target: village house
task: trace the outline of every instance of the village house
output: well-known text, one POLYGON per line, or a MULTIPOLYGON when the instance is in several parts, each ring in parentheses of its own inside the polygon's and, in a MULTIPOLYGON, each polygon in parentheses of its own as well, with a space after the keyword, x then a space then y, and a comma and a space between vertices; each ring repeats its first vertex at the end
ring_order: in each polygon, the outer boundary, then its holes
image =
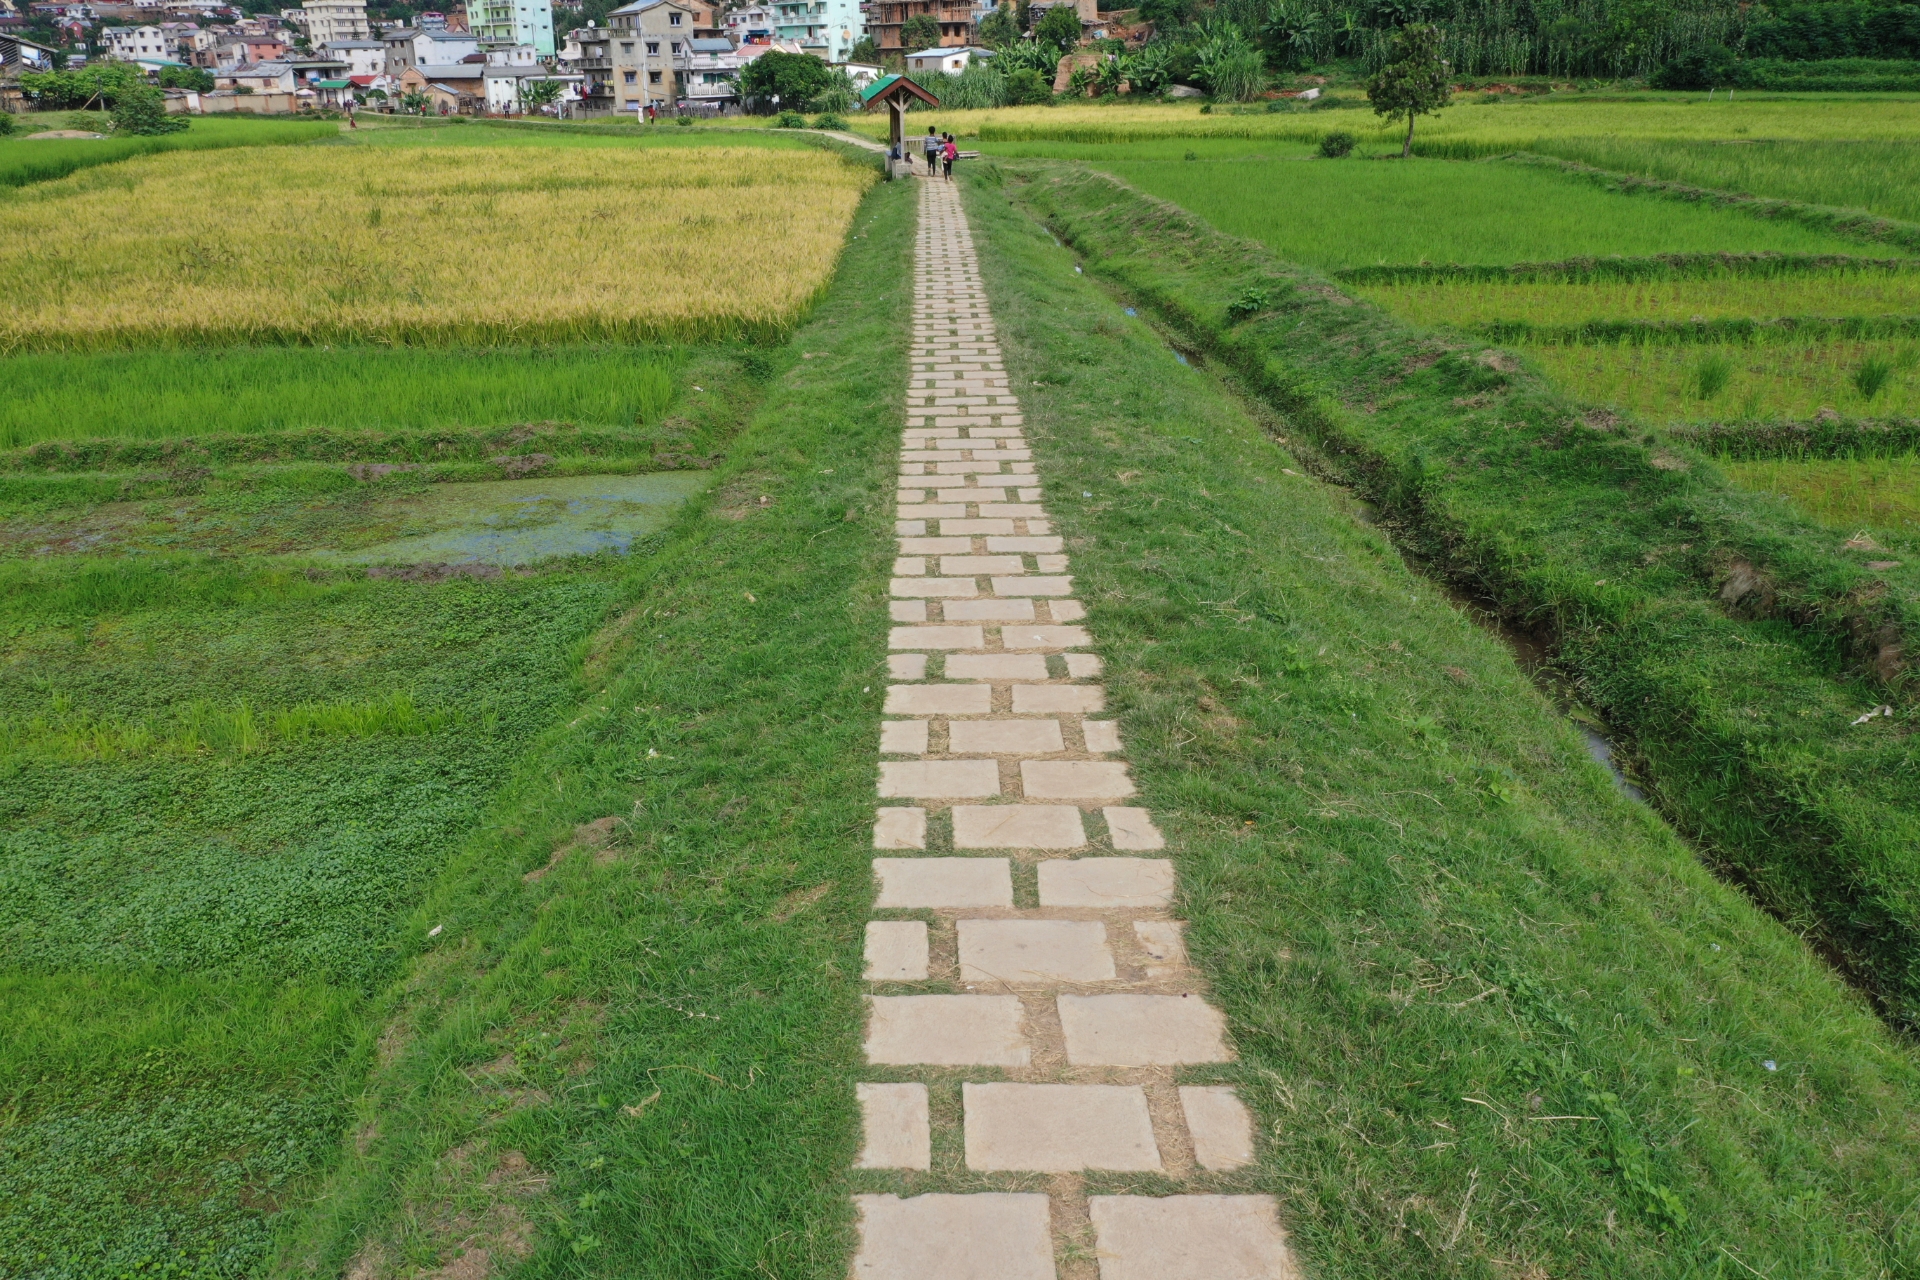
POLYGON ((216 86, 220 88, 243 89, 258 93, 278 92, 292 94, 299 86, 293 66, 284 62, 262 62, 233 68, 216 76, 216 86))
POLYGON ((311 0, 298 11, 303 15, 309 43, 315 47, 338 41, 363 41, 371 39, 372 31, 367 16, 365 0, 311 0))
POLYGON ((908 18, 924 15, 932 18, 941 29, 940 47, 964 47, 969 45, 973 37, 971 0, 872 0, 866 6, 865 29, 883 52, 904 53, 902 31, 908 18))
POLYGON ((906 66, 909 71, 958 73, 964 70, 976 58, 984 61, 995 56, 992 50, 970 47, 951 48, 944 47, 923 50, 906 55, 906 66))
POLYGON ((484 109, 486 98, 485 75, 486 63, 482 60, 439 67, 412 66, 399 77, 399 97, 415 92, 426 94, 431 104, 430 109, 438 114, 473 114, 484 109))
POLYGON ((382 39, 385 49, 384 74, 397 77, 413 66, 443 66, 457 64, 467 57, 480 52, 480 42, 468 32, 460 31, 402 28, 390 32, 382 39))
POLYGON ((556 72, 535 62, 531 65, 489 65, 483 74, 485 108, 489 114, 522 114, 530 110, 522 96, 523 86, 531 81, 557 80, 564 86, 557 101, 564 104, 579 101, 583 78, 580 74, 556 72))
POLYGON ((133 27, 107 27, 100 30, 100 42, 105 46, 102 52, 110 61, 133 62, 145 59, 170 59, 172 55, 166 44, 166 38, 160 26, 143 26, 133 27))
POLYGON ((621 112, 642 112, 650 106, 660 109, 671 108, 683 95, 683 80, 692 59, 691 41, 698 36, 696 29, 712 24, 709 10, 677 0, 637 0, 608 14, 613 36, 609 46, 615 109, 621 112))
POLYGON ((330 41, 317 47, 321 56, 346 65, 346 77, 374 76, 385 70, 386 44, 376 40, 330 41))
POLYGON ((751 3, 746 6, 728 11, 724 18, 725 37, 736 46, 741 44, 770 41, 774 36, 775 14, 770 6, 757 3, 751 3))
POLYGON ((841 62, 865 34, 865 18, 859 0, 773 0, 775 15, 775 35, 779 39, 796 43, 806 52, 829 62, 841 62))
POLYGON ((470 0, 468 7, 469 28, 482 43, 504 45, 532 45, 542 56, 551 57, 556 51, 551 0, 470 0))

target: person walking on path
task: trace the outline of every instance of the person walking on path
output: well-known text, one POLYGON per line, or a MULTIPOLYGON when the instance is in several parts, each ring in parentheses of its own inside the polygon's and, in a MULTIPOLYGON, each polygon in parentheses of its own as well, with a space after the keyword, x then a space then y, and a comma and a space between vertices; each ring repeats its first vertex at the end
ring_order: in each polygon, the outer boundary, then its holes
POLYGON ((922 144, 928 178, 936 176, 937 166, 937 158, 940 152, 941 141, 934 127, 930 126, 922 144))
POLYGON ((947 180, 951 180, 953 164, 957 158, 958 152, 953 136, 949 133, 944 135, 944 140, 941 152, 941 156, 943 167, 943 175, 947 180))

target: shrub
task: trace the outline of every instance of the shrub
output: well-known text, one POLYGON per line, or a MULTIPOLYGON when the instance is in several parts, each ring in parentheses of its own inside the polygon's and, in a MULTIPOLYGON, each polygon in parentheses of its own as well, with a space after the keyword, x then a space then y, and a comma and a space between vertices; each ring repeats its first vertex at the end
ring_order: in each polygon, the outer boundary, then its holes
POLYGON ((1318 150, 1319 155, 1325 158, 1341 158, 1347 156, 1353 151, 1356 141, 1355 136, 1348 132, 1336 130, 1324 135, 1319 143, 1318 150))
POLYGON ((788 110, 780 112, 776 119, 774 127, 787 129, 808 127, 806 119, 800 112, 788 110))
POLYGON ((12 112, 0 111, 0 137, 12 134, 14 127, 12 112))
POLYGON ((676 124, 680 126, 691 126, 694 122, 694 117, 683 115, 676 118, 676 124))
POLYGON ((1736 59, 1728 49, 1717 45, 1697 48, 1678 55, 1656 71, 1650 79, 1652 88, 1668 90, 1697 90, 1723 87, 1735 83, 1736 59))
POLYGON ((116 135, 139 136, 161 135, 188 130, 190 124, 186 118, 169 116, 165 110, 164 97, 158 92, 150 89, 144 92, 123 92, 112 112, 112 130, 116 135))
POLYGON ((1017 70, 1006 77, 1006 100, 1009 105, 1039 105, 1051 102, 1052 96, 1051 85, 1039 71, 1029 68, 1017 70))
POLYGON ((1865 360, 1855 374, 1854 385, 1864 399, 1872 401, 1891 379, 1893 371, 1892 362, 1883 357, 1873 356, 1865 360))
POLYGON ((843 131, 848 128, 847 122, 840 116, 830 112, 819 115, 814 121, 812 127, 821 130, 832 130, 843 131))

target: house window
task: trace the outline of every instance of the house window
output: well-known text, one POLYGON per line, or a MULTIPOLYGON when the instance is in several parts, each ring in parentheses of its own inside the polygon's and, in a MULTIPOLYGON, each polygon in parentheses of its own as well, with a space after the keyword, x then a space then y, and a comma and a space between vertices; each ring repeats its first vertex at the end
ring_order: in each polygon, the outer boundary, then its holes
POLYGON ((677 55, 680 53, 681 49, 679 42, 671 42, 669 47, 671 54, 677 55))
POLYGON ((682 14, 672 12, 669 16, 669 26, 677 26, 681 25, 682 14))
POLYGON ((621 42, 621 49, 623 53, 630 54, 633 52, 634 46, 633 42, 621 42))
POLYGON ((625 83, 630 84, 636 83, 636 71, 629 70, 624 73, 624 79, 625 83))
POLYGON ((657 56, 659 52, 659 46, 658 42, 647 42, 647 52, 649 56, 657 56))
POLYGON ((662 73, 658 71, 649 71, 649 83, 656 85, 661 84, 662 73))

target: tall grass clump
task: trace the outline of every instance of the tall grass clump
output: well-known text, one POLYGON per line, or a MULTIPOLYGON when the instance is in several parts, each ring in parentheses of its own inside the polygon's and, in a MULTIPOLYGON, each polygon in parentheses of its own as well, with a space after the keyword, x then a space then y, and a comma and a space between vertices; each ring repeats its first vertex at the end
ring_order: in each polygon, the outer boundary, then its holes
POLYGON ((278 709, 261 708, 244 699, 228 705, 197 698, 180 705, 168 715, 121 721, 77 709, 68 696, 56 695, 45 710, 29 717, 0 720, 0 755, 64 762, 254 753, 284 744, 324 738, 364 738, 378 735, 415 736, 434 732, 453 723, 450 714, 419 712, 409 694, 397 693, 370 700, 305 703, 278 709))
POLYGON ((1733 362, 1722 352, 1709 352, 1698 359, 1692 370, 1692 389, 1697 399, 1707 402, 1716 398, 1726 389, 1733 373, 1733 362))
POLYGON ((758 337, 782 335, 823 287, 837 259, 852 209, 878 172, 822 150, 796 151, 772 165, 760 149, 451 147, 291 149, 268 164, 237 165, 207 154, 154 155, 30 188, 0 206, 0 347, 73 350, 165 343, 187 346, 372 342, 438 346, 758 337), (781 264, 775 271, 739 246, 778 242, 781 264))
POLYGON ((292 145, 338 135, 338 126, 330 121, 200 117, 187 132, 155 136, 125 136, 97 139, 26 139, 27 132, 62 125, 30 123, 16 129, 12 137, 0 138, 0 187, 19 186, 63 178, 80 170, 160 152, 216 150, 237 147, 292 145))
POLYGON ((1876 354, 1864 360, 1854 374, 1854 385, 1864 400, 1873 401, 1886 386, 1894 373, 1892 361, 1876 354))

